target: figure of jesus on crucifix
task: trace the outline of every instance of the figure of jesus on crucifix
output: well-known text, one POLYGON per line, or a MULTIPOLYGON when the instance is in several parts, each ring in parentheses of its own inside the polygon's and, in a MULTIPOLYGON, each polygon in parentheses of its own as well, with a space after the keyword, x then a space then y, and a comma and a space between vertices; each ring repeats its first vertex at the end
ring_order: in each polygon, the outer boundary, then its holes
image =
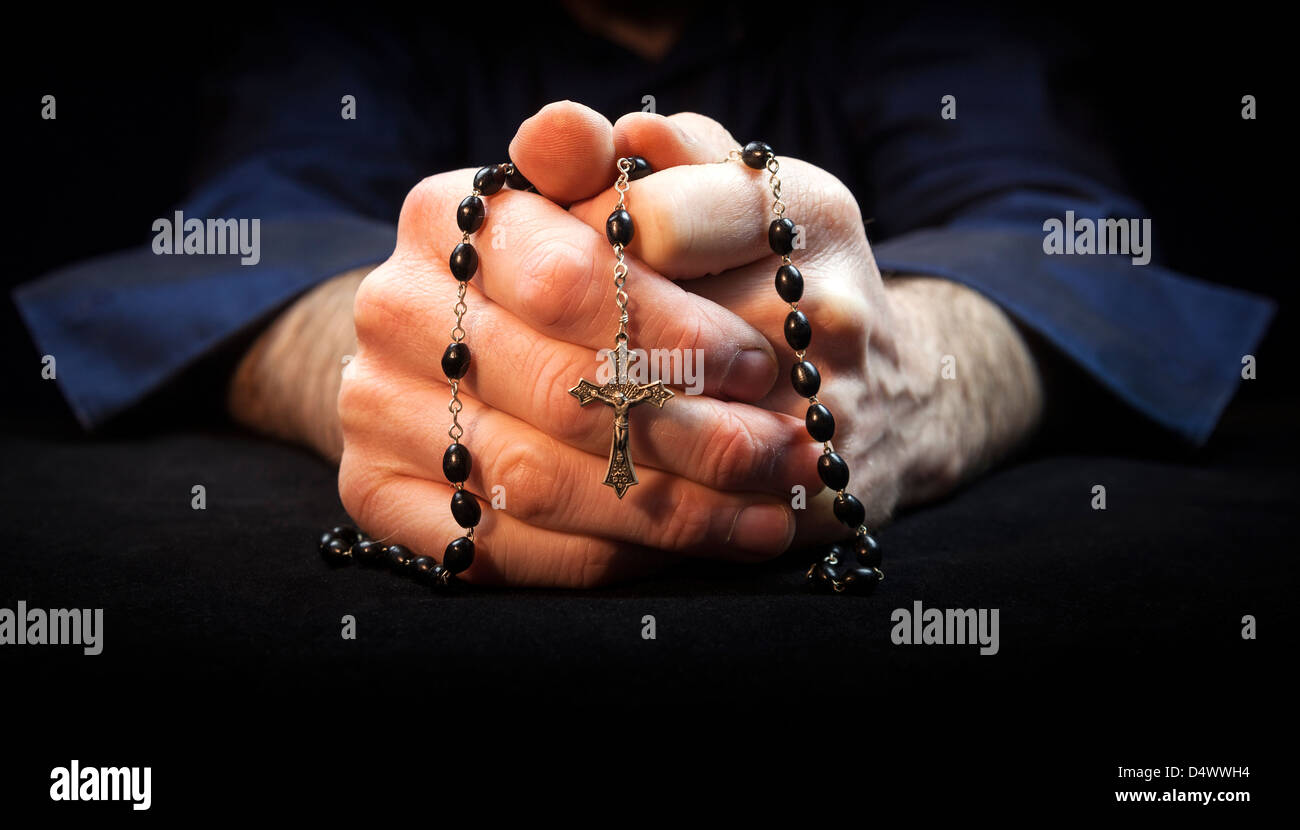
POLYGON ((602 387, 583 379, 569 391, 583 407, 593 401, 599 401, 614 408, 613 437, 607 474, 603 483, 613 488, 620 500, 629 487, 638 483, 628 448, 629 440, 629 409, 647 401, 660 408, 675 394, 660 381, 650 384, 639 385, 629 380, 627 338, 621 334, 616 337, 617 347, 609 354, 615 373, 613 378, 602 387))

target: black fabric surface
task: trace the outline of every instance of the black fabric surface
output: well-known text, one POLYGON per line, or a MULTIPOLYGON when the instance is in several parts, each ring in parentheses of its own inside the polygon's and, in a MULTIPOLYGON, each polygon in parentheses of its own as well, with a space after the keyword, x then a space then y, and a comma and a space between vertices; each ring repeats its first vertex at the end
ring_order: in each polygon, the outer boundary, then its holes
POLYGON ((7 801, 49 809, 47 770, 72 758, 155 766, 155 813, 244 812, 254 797, 324 809, 424 798, 419 788, 387 794, 398 771, 450 765, 476 770, 458 788, 528 787, 542 776, 572 774, 556 755, 575 750, 618 785, 579 788, 608 798, 645 798, 633 769, 670 767, 712 799, 711 783, 738 775, 752 791, 735 806, 754 809, 763 789, 745 763, 787 765, 800 755, 774 749, 793 738, 849 752, 894 794, 916 792, 925 811, 968 801, 925 802, 929 790, 1013 810, 1042 802, 1114 809, 1115 765, 1255 764, 1254 778, 1229 784, 1257 794, 1285 777, 1280 748, 1290 726, 1289 668, 1294 660, 1296 473, 1291 406, 1265 401, 1238 403, 1209 448, 1194 456, 1159 453, 1126 457, 1039 454, 1008 465, 942 503, 901 517, 882 532, 888 578, 870 598, 810 594, 803 587, 801 556, 747 568, 695 562, 642 582, 596 591, 477 590, 446 597, 384 571, 329 567, 314 550, 320 530, 343 519, 332 469, 300 450, 217 429, 89 440, 31 423, 17 425, 2 439, 5 554, 0 560, 0 606, 104 608, 104 651, 93 658, 72 647, 12 646, 0 649, 0 679, 8 712, 7 801), (981 657, 973 646, 892 645, 890 613, 919 599, 927 607, 1000 608, 1000 653, 981 657), (1260 621, 1257 641, 1239 636, 1245 613, 1260 621), (340 617, 356 616, 357 640, 340 639, 340 617), (207 487, 207 510, 190 509, 194 484, 207 487), (1091 510, 1091 489, 1107 486, 1107 510, 1091 510), (657 617, 657 640, 640 638, 644 614, 657 617))
POLYGON ((694 562, 643 582, 589 592, 478 589, 446 597, 382 570, 329 567, 313 549, 319 531, 347 518, 338 503, 334 470, 301 450, 234 433, 211 430, 83 442, 28 427, 4 438, 4 505, 11 543, 0 567, 1 601, 39 607, 103 607, 106 633, 104 654, 90 659, 66 649, 5 649, 0 658, 19 671, 38 666, 82 681, 164 683, 170 678, 236 677, 251 690, 321 678, 365 684, 392 680, 438 692, 455 689, 490 695, 514 686, 577 703, 615 698, 692 701, 821 689, 828 684, 927 683, 936 678, 1034 676, 1053 666, 1112 676, 1121 667, 1157 680, 1171 670, 1190 682, 1266 670, 1263 644, 1239 638, 1243 613, 1273 622, 1291 613, 1289 595, 1295 580, 1296 483, 1289 407, 1266 403, 1235 410, 1212 447, 1193 458, 1038 457, 1014 463, 935 506, 902 517, 882 532, 888 578, 869 599, 808 594, 803 586, 804 557, 793 555, 757 568, 694 562), (928 607, 1001 608, 1001 653, 977 658, 971 649, 892 645, 889 612, 919 599, 928 607), (358 640, 339 638, 341 616, 357 617, 358 640), (658 640, 641 640, 642 615, 656 615, 658 640), (1093 485, 1107 486, 1107 510, 1091 509, 1093 485), (207 487, 207 510, 190 508, 195 483, 207 487))

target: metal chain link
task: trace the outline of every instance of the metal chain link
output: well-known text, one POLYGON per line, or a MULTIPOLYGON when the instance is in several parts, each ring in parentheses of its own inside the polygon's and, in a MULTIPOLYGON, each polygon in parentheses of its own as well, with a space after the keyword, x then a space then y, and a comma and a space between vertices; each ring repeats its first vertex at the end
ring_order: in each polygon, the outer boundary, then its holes
MULTIPOLYGON (((628 335, 627 328, 629 320, 628 306, 629 297, 624 288, 629 269, 625 261, 625 250, 623 244, 615 243, 613 248, 616 259, 613 271, 615 291, 615 301, 620 313, 618 336, 626 340, 628 335)), ((626 195, 630 187, 629 175, 633 167, 631 158, 619 158, 617 165, 620 173, 615 185, 615 190, 620 195, 615 210, 626 209, 626 195)))
POLYGON ((779 219, 784 217, 786 207, 781 198, 781 182, 779 176, 779 163, 775 155, 771 155, 768 159, 766 167, 770 175, 769 182, 773 195, 774 200, 772 210, 773 214, 779 219))
POLYGON ((452 414, 452 425, 448 431, 449 436, 453 442, 458 442, 464 433, 463 427, 459 424, 458 415, 463 410, 463 405, 459 398, 458 394, 459 380, 451 380, 452 396, 447 410, 452 414))

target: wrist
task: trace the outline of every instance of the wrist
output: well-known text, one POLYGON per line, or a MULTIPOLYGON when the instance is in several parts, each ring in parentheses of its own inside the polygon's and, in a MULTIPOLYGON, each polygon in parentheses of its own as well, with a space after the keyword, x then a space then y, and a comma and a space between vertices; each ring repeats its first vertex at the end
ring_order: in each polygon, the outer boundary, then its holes
POLYGON ((352 312, 355 291, 370 267, 345 273, 315 287, 284 310, 247 350, 232 375, 227 389, 227 407, 234 420, 260 433, 306 446, 336 462, 342 453, 342 436, 336 404, 345 357, 354 354, 356 343, 352 312))
POLYGON ((925 277, 900 277, 885 281, 886 289, 896 314, 910 331, 906 347, 915 359, 909 371, 918 375, 918 384, 929 392, 915 452, 902 502, 917 502, 939 495, 1001 460, 1032 435, 1041 420, 1044 400, 1042 380, 1031 350, 1012 320, 995 304, 973 289, 947 280, 925 277))

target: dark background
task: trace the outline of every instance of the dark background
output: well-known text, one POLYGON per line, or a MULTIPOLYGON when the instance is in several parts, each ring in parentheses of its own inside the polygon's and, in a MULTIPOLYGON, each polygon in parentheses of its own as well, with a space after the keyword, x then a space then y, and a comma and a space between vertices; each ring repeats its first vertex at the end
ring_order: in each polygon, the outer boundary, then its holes
MULTIPOLYGON (((5 521, 14 542, 0 570, 0 600, 67 607, 110 604, 106 656, 85 659, 60 648, 0 654, 3 718, 23 748, 0 792, 43 793, 55 762, 153 763, 156 812, 190 796, 213 804, 235 758, 246 790, 313 804, 417 796, 497 782, 508 793, 534 782, 564 744, 591 760, 627 757, 604 771, 612 784, 575 787, 575 796, 700 790, 724 774, 802 805, 872 803, 887 792, 942 792, 970 804, 1068 799, 1073 809, 1106 802, 1117 765, 1252 764, 1253 778, 1209 788, 1265 791, 1284 724, 1284 667, 1294 662, 1295 407, 1293 309, 1291 133, 1282 126, 1289 105, 1288 28, 1245 4, 1204 15, 1092 4, 1053 12, 1009 5, 998 9, 1060 52, 1060 86, 1087 103, 1067 116, 1108 143, 1153 218, 1157 253, 1176 270, 1275 297, 1282 308, 1259 354, 1259 381, 1245 383, 1212 443, 1198 454, 1164 443, 1135 450, 1127 421, 1100 424, 1087 450, 1026 459, 939 506, 903 519, 885 535, 890 550, 909 550, 906 585, 890 579, 866 605, 803 595, 791 563, 740 572, 709 565, 592 595, 524 591, 444 600, 382 574, 331 573, 309 555, 313 531, 342 518, 328 468, 301 452, 230 434, 217 418, 151 435, 142 422, 120 424, 85 450, 54 386, 39 380, 39 358, 5 299, 5 521), (903 649, 887 645, 888 612, 921 596, 932 607, 1002 607, 1003 654, 988 659, 962 649, 903 649), (213 481, 208 501, 238 505, 238 511, 207 510, 208 529, 160 494, 187 491, 196 466, 213 481), (367 620, 361 657, 331 640, 339 612, 367 620), (649 657, 626 647, 642 613, 660 615, 660 638, 649 657), (1109 483, 1108 525, 1100 526, 1076 490, 1109 483), (1261 640, 1239 640, 1240 614, 1261 616, 1261 640), (1256 95, 1260 120, 1240 120, 1241 95, 1256 95), (155 578, 180 588, 161 603, 149 588, 155 578), (778 756, 772 750, 792 739, 818 743, 778 756), (821 745, 850 751, 853 761, 835 760, 821 745), (723 757, 737 749, 756 770, 723 757)), ((7 287, 66 263, 147 240, 149 224, 183 196, 217 112, 205 106, 208 90, 256 39, 261 14, 250 8, 202 13, 36 10, 30 39, 10 30, 8 202, 13 213, 7 287), (47 91, 58 95, 59 120, 40 121, 39 100, 47 91)), ((492 36, 504 12, 438 12, 488 48, 506 48, 519 31, 492 36)), ((790 8, 757 5, 777 21, 790 8)))

